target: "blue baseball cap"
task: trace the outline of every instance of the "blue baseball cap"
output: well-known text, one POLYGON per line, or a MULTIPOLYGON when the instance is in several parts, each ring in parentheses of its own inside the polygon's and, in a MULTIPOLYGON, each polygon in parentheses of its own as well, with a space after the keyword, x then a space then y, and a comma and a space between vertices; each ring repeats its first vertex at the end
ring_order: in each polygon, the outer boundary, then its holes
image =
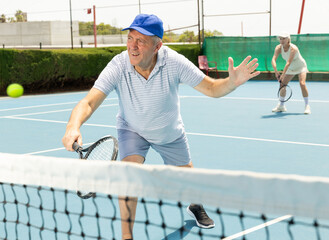
POLYGON ((163 28, 163 23, 161 19, 154 15, 142 14, 138 14, 135 18, 132 24, 127 28, 122 29, 122 31, 133 29, 141 33, 142 34, 149 36, 153 36, 155 35, 162 39, 164 31, 163 28))

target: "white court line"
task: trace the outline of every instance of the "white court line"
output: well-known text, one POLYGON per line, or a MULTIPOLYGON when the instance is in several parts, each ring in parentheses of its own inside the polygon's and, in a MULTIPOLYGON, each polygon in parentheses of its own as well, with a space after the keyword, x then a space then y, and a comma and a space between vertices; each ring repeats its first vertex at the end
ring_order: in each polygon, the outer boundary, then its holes
MULTIPOLYGON (((68 109, 64 109, 51 111, 41 112, 32 113, 20 114, 8 116, 4 116, 0 117, 1 118, 8 118, 15 117, 28 116, 37 115, 53 113, 69 111, 72 111, 72 108, 68 109)), ((107 105, 102 105, 98 108, 101 108, 111 106, 117 106, 120 104, 105 104, 107 105)))
MULTIPOLYGON (((15 117, 28 116, 37 115, 53 113, 62 112, 72 111, 72 108, 68 109, 64 109, 51 111, 41 112, 31 113, 21 114, 6 116, 1 116, 0 119, 3 118, 11 118, 15 117)), ((98 108, 101 108, 111 106, 117 106, 120 104, 104 104, 106 105, 102 105, 98 108)))
MULTIPOLYGON (((67 121, 48 120, 42 119, 25 118, 23 117, 8 116, 4 118, 12 119, 23 120, 32 121, 43 122, 58 123, 63 124, 67 124, 67 121)), ((112 125, 93 124, 87 123, 82 124, 85 126, 88 126, 100 127, 111 128, 116 128, 116 126, 112 125)))
POLYGON ((282 140, 278 140, 259 138, 243 137, 235 136, 223 135, 211 134, 193 133, 188 132, 188 133, 185 134, 200 136, 213 137, 223 138, 240 139, 244 140, 261 141, 267 142, 284 143, 301 145, 316 146, 325 147, 329 147, 329 144, 322 144, 303 142, 290 141, 282 140))
MULTIPOLYGON (((59 103, 51 104, 47 104, 31 106, 22 107, 12 108, 4 109, 0 109, 0 112, 5 111, 19 110, 26 109, 30 109, 44 107, 55 106, 68 105, 72 104, 76 104, 80 101, 76 101, 72 102, 59 103)), ((114 100, 118 100, 118 98, 109 98, 105 99, 105 101, 114 100)))
MULTIPOLYGON (((31 106, 23 107, 12 108, 4 109, 0 109, 0 112, 4 111, 8 111, 26 109, 30 109, 43 107, 56 106, 67 105, 71 104, 75 104, 79 102, 80 101, 75 101, 73 102, 60 103, 52 104, 48 104, 31 106)), ((223 99, 240 100, 244 100, 263 101, 275 101, 278 99, 272 98, 259 98, 239 97, 222 97, 223 99)), ((199 98, 212 99, 207 96, 180 96, 181 99, 186 98, 199 98)), ((329 103, 329 100, 310 100, 310 102, 317 103, 329 103)), ((104 100, 106 101, 111 100, 118 100, 118 98, 108 98, 104 100)), ((289 101, 302 102, 305 100, 296 100, 292 99, 289 101)))
POLYGON ((266 227, 280 222, 284 220, 288 219, 292 217, 292 215, 286 215, 272 220, 263 224, 261 224, 252 228, 248 229, 236 234, 230 236, 222 239, 223 240, 230 240, 235 239, 242 236, 246 235, 250 233, 266 227))
POLYGON ((38 105, 34 106, 20 107, 14 108, 4 109, 0 109, 0 112, 3 111, 21 110, 24 109, 39 108, 42 107, 57 106, 66 105, 73 104, 77 103, 77 101, 75 102, 70 102, 62 103, 52 104, 38 105))
MULTIPOLYGON (((276 101, 279 99, 275 98, 260 98, 242 97, 230 97, 224 96, 226 97, 220 97, 224 99, 239 100, 244 100, 261 101, 276 101)), ((209 99, 209 97, 207 96, 180 96, 180 98, 202 98, 209 99)), ((318 103, 329 103, 329 100, 309 100, 309 102, 318 103)), ((294 99, 290 99, 289 102, 304 102, 304 100, 294 99)))
MULTIPOLYGON (((31 155, 50 152, 61 150, 65 150, 65 147, 60 147, 62 148, 58 148, 46 150, 34 152, 26 153, 22 155, 31 155)), ((93 144, 91 143, 85 143, 82 145, 88 145, 86 146, 93 144)))
POLYGON ((26 153, 22 155, 31 155, 43 153, 51 152, 61 150, 65 150, 65 148, 63 147, 59 148, 58 148, 46 150, 36 152, 26 153))
MULTIPOLYGON (((329 144, 310 143, 306 142, 298 142, 294 141, 278 140, 272 139, 256 138, 246 137, 234 136, 224 135, 212 134, 194 133, 188 132, 185 134, 199 136, 213 137, 222 138, 239 139, 244 140, 261 141, 265 142, 282 143, 311 146, 324 147, 329 147, 329 144)), ((67 121, 62 121, 50 120, 40 119, 26 118, 14 116, 8 116, 4 118, 33 121, 45 122, 49 122, 56 123, 67 124, 67 121)), ((112 125, 95 124, 85 123, 84 122, 84 126, 102 127, 109 128, 116 128, 116 126, 112 125)))

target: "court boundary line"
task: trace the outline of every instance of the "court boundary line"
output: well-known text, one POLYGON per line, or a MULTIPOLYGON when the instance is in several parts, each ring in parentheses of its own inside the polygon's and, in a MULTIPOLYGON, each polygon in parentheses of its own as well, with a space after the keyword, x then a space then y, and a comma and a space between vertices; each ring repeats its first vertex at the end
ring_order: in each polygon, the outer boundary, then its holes
POLYGON ((248 234, 256 231, 267 227, 285 220, 293 217, 291 216, 293 215, 285 215, 280 217, 279 217, 270 221, 264 223, 253 227, 245 230, 241 232, 235 234, 228 237, 223 238, 222 240, 232 240, 242 236, 244 236, 248 234))
MULTIPOLYGON (((278 101, 278 99, 276 98, 260 98, 242 97, 232 97, 224 96, 217 99, 223 99, 240 100, 246 100, 263 101, 278 101)), ((202 98, 209 99, 209 97, 207 96, 180 96, 180 98, 202 98)), ((309 100, 309 102, 316 103, 329 103, 329 100, 309 100)), ((290 99, 289 102, 304 102, 304 100, 300 99, 290 99)))
MULTIPOLYGON (((248 137, 234 136, 226 135, 214 134, 200 133, 186 132, 187 135, 203 136, 207 137, 226 138, 244 140, 259 141, 266 142, 281 143, 290 144, 303 145, 310 146, 325 147, 329 147, 329 144, 316 143, 302 142, 283 140, 268 139, 262 138, 256 138, 248 137)), ((4 118, 10 119, 25 120, 31 121, 48 122, 66 124, 67 124, 67 121, 48 120, 44 119, 27 118, 14 116, 9 116, 5 117, 1 117, 4 118)), ((96 124, 88 123, 84 123, 84 126, 102 127, 109 128, 116 128, 116 126, 112 125, 96 124)))
MULTIPOLYGON (((51 104, 47 104, 31 106, 22 107, 12 108, 4 109, 0 109, 0 112, 6 111, 19 110, 26 109, 37 108, 44 107, 55 106, 68 105, 72 104, 76 104, 80 101, 72 101, 74 102, 57 103, 51 104)), ((118 100, 118 98, 107 98, 103 101, 115 100, 118 100)))
MULTIPOLYGON (((18 107, 14 108, 0 109, 0 112, 17 110, 28 109, 38 108, 42 107, 57 106, 73 104, 76 104, 80 101, 74 101, 72 102, 59 103, 49 104, 38 105, 32 106, 18 107)), ((262 101, 276 101, 279 99, 271 98, 260 98, 240 97, 229 97, 225 96, 217 99, 243 100, 262 101)), ((196 98, 213 99, 206 96, 180 96, 180 99, 191 98, 196 98)), ((329 100, 309 100, 309 102, 316 103, 329 103, 329 100)), ((292 99, 288 101, 291 102, 304 102, 304 100, 294 99, 292 99)), ((118 100, 118 98, 107 98, 103 101, 115 100, 118 100)))
MULTIPOLYGON (((33 155, 43 153, 52 152, 60 150, 66 150, 66 148, 64 147, 59 147, 61 148, 57 148, 45 150, 33 152, 27 153, 22 154, 24 155, 33 155)), ((86 144, 87 146, 93 144, 93 142, 89 142, 91 143, 83 143, 84 147, 86 144)))
POLYGON ((260 138, 244 137, 225 135, 215 134, 211 134, 195 133, 187 132, 186 134, 190 135, 201 136, 224 138, 239 139, 244 140, 261 141, 268 142, 283 143, 300 145, 317 146, 325 147, 329 147, 329 144, 314 143, 302 142, 293 141, 283 140, 279 140, 260 138))
MULTIPOLYGON (((22 114, 18 114, 6 116, 0 116, 0 119, 3 118, 17 117, 26 116, 39 115, 52 113, 72 111, 72 108, 68 109, 65 109, 57 110, 42 112, 28 113, 22 114)), ((100 108, 112 106, 117 106, 120 104, 105 104, 104 106, 104 104, 99 107, 100 108)))

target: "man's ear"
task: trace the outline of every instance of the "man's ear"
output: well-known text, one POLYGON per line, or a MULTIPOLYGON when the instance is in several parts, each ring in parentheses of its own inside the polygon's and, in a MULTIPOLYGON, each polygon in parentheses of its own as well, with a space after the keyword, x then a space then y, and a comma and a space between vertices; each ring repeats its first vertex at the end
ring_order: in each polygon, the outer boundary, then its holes
POLYGON ((163 43, 161 42, 163 41, 159 41, 156 46, 155 51, 158 51, 161 47, 163 43))

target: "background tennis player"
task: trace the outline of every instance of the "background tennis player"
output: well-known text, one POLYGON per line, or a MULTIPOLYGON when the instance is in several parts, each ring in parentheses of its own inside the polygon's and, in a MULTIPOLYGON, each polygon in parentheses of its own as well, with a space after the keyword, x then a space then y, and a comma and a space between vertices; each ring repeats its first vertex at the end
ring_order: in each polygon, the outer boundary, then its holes
MULTIPOLYGON (((297 46, 291 43, 290 34, 288 33, 283 33, 278 36, 280 44, 276 46, 274 54, 272 60, 272 65, 274 69, 276 77, 283 85, 287 85, 295 75, 298 75, 300 85, 305 104, 305 108, 304 113, 310 115, 311 111, 309 104, 308 96, 308 91, 306 85, 306 78, 308 70, 307 67, 306 62, 301 55, 297 46), (281 74, 278 72, 277 67, 276 60, 280 54, 286 62, 285 66, 281 74)), ((284 101, 279 101, 278 105, 271 111, 276 112, 286 112, 287 110, 284 105, 284 101)))

